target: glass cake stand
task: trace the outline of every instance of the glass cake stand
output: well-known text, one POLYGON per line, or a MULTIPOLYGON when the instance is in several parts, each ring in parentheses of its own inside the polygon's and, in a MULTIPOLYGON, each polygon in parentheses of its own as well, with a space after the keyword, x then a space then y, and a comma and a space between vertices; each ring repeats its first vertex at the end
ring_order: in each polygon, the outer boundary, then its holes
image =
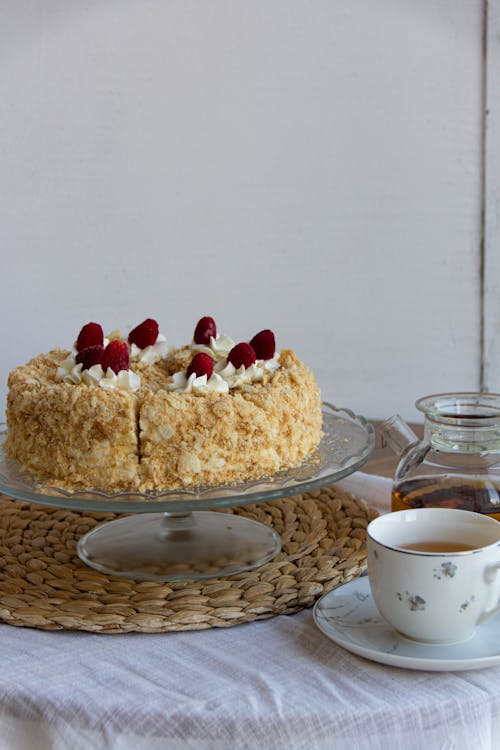
POLYGON ((16 462, 7 458, 4 449, 6 431, 1 432, 0 455, 0 491, 13 498, 49 506, 84 511, 107 511, 132 514, 99 525, 79 539, 78 556, 88 565, 107 574, 143 580, 170 581, 201 579, 230 575, 258 567, 275 557, 281 549, 280 537, 274 530, 264 524, 242 516, 218 512, 224 508, 272 500, 302 493, 333 483, 355 471, 367 461, 375 444, 374 428, 365 419, 349 410, 324 403, 323 408, 323 438, 314 453, 298 467, 245 483, 163 491, 107 493, 99 490, 69 491, 39 482, 23 473, 16 462))

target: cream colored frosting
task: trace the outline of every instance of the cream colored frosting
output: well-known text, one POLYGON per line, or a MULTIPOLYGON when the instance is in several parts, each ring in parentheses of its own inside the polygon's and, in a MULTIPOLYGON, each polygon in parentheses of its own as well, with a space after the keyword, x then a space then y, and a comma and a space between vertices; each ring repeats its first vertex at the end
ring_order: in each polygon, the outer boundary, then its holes
POLYGON ((229 353, 236 343, 228 336, 222 334, 215 337, 210 337, 210 345, 191 344, 191 347, 194 351, 208 354, 216 361, 218 361, 226 359, 229 353))
POLYGON ((274 358, 267 360, 258 360, 246 369, 242 364, 238 369, 225 358, 218 361, 214 366, 214 372, 209 379, 204 375, 197 378, 195 372, 188 377, 184 372, 177 372, 172 377, 172 382, 167 389, 178 392, 204 392, 211 391, 226 394, 229 390, 245 384, 259 381, 263 379, 266 372, 272 372, 279 368, 279 354, 275 354, 274 358))
POLYGON ((75 362, 75 358, 72 354, 59 364, 56 373, 56 378, 64 382, 77 385, 83 383, 90 385, 97 385, 108 390, 121 390, 134 392, 140 388, 140 376, 131 370, 122 370, 117 374, 109 367, 105 373, 101 365, 97 364, 85 370, 82 369, 83 365, 75 362))
POLYGON ((154 364, 168 356, 173 349, 173 346, 167 343, 166 339, 162 334, 158 334, 156 341, 153 345, 148 346, 143 349, 140 348, 133 342, 130 347, 130 357, 131 361, 139 361, 148 364, 154 364))
POLYGON ((206 374, 198 376, 193 372, 188 378, 185 372, 181 371, 174 374, 172 378, 172 383, 167 388, 172 391, 189 393, 196 392, 204 393, 208 392, 221 393, 228 393, 229 389, 228 383, 219 375, 214 372, 208 379, 206 374))

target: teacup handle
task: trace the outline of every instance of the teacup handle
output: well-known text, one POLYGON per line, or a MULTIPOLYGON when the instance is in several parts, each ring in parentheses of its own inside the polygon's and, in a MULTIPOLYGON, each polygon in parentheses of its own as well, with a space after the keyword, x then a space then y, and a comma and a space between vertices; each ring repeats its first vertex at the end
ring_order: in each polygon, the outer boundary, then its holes
MULTIPOLYGON (((488 604, 478 620, 478 624, 496 614, 500 611, 500 592, 497 585, 491 592, 490 599, 488 604)), ((500 569, 500 562, 487 566, 484 573, 486 583, 493 584, 498 580, 498 572, 500 569)))

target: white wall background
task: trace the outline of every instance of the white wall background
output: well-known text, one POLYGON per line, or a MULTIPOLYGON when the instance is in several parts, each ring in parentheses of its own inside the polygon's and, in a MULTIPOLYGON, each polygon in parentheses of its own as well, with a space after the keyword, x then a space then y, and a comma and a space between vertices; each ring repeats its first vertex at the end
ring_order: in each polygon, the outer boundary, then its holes
MULTIPOLYGON (((213 314, 221 329, 241 341, 264 327, 274 328, 280 346, 292 346, 316 372, 325 398, 376 419, 398 411, 412 418, 415 397, 439 390, 479 389, 482 365, 481 324, 481 270, 484 193, 484 128, 483 0, 253 0, 0 0, 0 242, 2 269, 0 399, 4 400, 8 370, 54 345, 69 346, 83 323, 92 320, 126 331, 146 317, 156 317, 169 341, 185 343, 200 315, 213 314)), ((489 247, 494 249, 495 225, 491 222, 489 247)), ((492 281, 491 301, 499 289, 492 281)), ((500 374, 489 368, 492 383, 500 374)))

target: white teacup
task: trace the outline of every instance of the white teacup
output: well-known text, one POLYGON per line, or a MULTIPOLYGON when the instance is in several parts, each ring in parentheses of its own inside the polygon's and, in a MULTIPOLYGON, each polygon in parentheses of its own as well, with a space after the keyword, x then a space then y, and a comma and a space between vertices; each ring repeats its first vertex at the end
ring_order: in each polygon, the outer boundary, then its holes
POLYGON ((453 643, 465 640, 473 635, 477 625, 500 609, 500 523, 492 518, 474 512, 441 508, 421 508, 390 513, 379 517, 370 523, 367 530, 368 573, 373 598, 380 613, 402 635, 414 640, 430 643, 453 643), (456 549, 465 546, 473 547, 468 549, 456 549))

